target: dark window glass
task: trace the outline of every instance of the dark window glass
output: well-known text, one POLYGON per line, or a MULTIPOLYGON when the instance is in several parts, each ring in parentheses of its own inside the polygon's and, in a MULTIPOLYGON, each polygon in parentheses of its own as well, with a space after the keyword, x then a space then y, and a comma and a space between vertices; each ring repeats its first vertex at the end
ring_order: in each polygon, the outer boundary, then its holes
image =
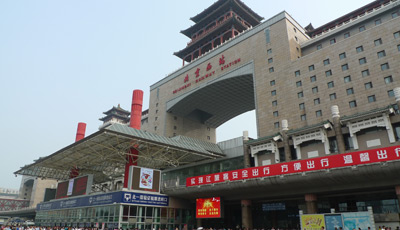
POLYGON ((358 53, 363 52, 363 46, 360 46, 356 48, 356 52, 358 53))
POLYGON ((361 26, 360 28, 359 26, 359 32, 361 32, 365 30, 365 26, 361 26))
POLYGON ((317 98, 315 99, 314 100, 314 105, 316 105, 320 104, 320 100, 321 99, 317 98))
POLYGON ((394 33, 394 38, 396 39, 400 38, 400 31, 398 31, 394 33))
POLYGON ((328 77, 332 75, 332 71, 330 70, 329 70, 325 72, 326 76, 328 77))
POLYGON ((279 128, 279 122, 275 122, 274 124, 274 128, 279 128))
POLYGON ((370 76, 369 75, 369 70, 367 69, 368 70, 363 70, 362 73, 362 77, 370 76))
POLYGON ((306 109, 305 108, 305 104, 304 103, 300 103, 299 105, 299 109, 302 110, 306 109))
POLYGON ((316 76, 314 75, 315 76, 311 76, 310 79, 311 82, 315 82, 316 80, 316 76))
POLYGON ((388 90, 390 91, 386 91, 388 92, 388 96, 390 97, 394 97, 394 91, 392 90, 388 90))
POLYGON ((346 53, 343 53, 339 54, 340 61, 341 60, 343 59, 346 58, 346 53))
POLYGON ((270 74, 271 73, 274 72, 274 68, 272 67, 270 68, 269 69, 270 74))
POLYGON ((274 86, 275 84, 275 80, 271 80, 273 81, 270 81, 270 86, 274 86))
POLYGON ((296 71, 295 70, 295 74, 296 78, 298 76, 300 76, 300 70, 296 71))
POLYGON ((342 71, 348 70, 348 64, 345 64, 340 67, 342 67, 342 71))
POLYGON ((317 45, 317 50, 323 49, 322 48, 322 44, 318 44, 320 45, 317 45))
POLYGON ((277 106, 277 101, 275 100, 276 101, 272 101, 272 106, 277 106))
POLYGON ((274 111, 273 114, 274 117, 278 117, 279 114, 278 111, 274 111))
POLYGON ((306 115, 304 114, 300 116, 301 120, 304 121, 306 120, 306 115))
POLYGON ((346 38, 350 37, 350 32, 348 32, 344 34, 344 38, 346 38))
POLYGON ((313 71, 315 69, 314 65, 311 65, 307 68, 309 68, 309 71, 313 71))
POLYGON ((332 81, 327 83, 328 87, 329 88, 333 88, 334 86, 334 82, 332 81))
POLYGON ((377 53, 378 58, 381 58, 386 56, 386 54, 384 50, 380 51, 377 53))
POLYGON ((385 63, 381 65, 381 70, 385 70, 389 69, 389 64, 387 63, 385 63))
POLYGON ((336 93, 333 93, 329 95, 330 99, 331 100, 335 100, 336 98, 336 93))
POLYGON ((271 54, 272 53, 272 49, 268 49, 267 52, 267 54, 271 54))
POLYGON ((368 96, 368 101, 369 103, 377 101, 376 100, 375 95, 370 95, 372 96, 368 96))
POLYGON ((316 117, 321 117, 322 116, 322 112, 323 111, 319 110, 317 111, 316 112, 316 117))
POLYGON ((365 57, 360 59, 359 60, 359 64, 361 65, 367 63, 367 61, 365 57))
POLYGON ((375 19, 375 25, 377 25, 381 24, 381 19, 377 19, 376 21, 375 19))
POLYGON ((274 91, 271 91, 271 95, 274 96, 276 95, 276 90, 272 90, 274 91))
POLYGON ((350 101, 349 104, 350 108, 353 108, 357 106, 355 99, 354 101, 350 101))
POLYGON ((382 40, 380 38, 376 40, 374 40, 375 47, 376 46, 381 45, 382 44, 382 40))
POLYGON ((299 92, 298 94, 298 98, 302 98, 304 96, 303 93, 304 92, 299 92))
POLYGON ((330 44, 335 44, 336 43, 336 39, 334 38, 330 40, 330 44))
POLYGON ((302 86, 302 82, 301 81, 297 81, 296 84, 297 88, 298 87, 302 86))
POLYGON ((313 86, 312 91, 314 94, 318 92, 318 87, 314 87, 313 86))
POLYGON ((273 62, 273 58, 269 58, 268 61, 268 63, 272 63, 273 62))
POLYGON ((392 83, 393 81, 393 80, 392 76, 388 76, 384 78, 385 83, 388 84, 392 83))
POLYGON ((369 89, 373 88, 372 82, 368 82, 363 85, 365 85, 365 89, 369 89))
POLYGON ((351 76, 348 76, 344 77, 344 82, 346 83, 351 82, 351 76))
POLYGON ((323 62, 324 65, 329 65, 330 63, 329 59, 325 59, 323 62))
POLYGON ((349 95, 354 94, 354 92, 353 88, 348 88, 346 91, 348 96, 349 95))

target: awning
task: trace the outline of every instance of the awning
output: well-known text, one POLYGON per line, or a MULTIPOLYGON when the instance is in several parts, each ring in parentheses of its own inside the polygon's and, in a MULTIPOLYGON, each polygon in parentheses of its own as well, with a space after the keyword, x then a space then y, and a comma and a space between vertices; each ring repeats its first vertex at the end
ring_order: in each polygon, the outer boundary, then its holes
POLYGON ((189 138, 185 139, 168 138, 132 128, 119 124, 113 124, 46 157, 40 158, 32 164, 23 167, 14 174, 33 176, 50 179, 65 180, 69 178, 71 168, 78 167, 80 175, 90 174, 94 174, 94 183, 102 183, 113 179, 122 177, 124 173, 126 161, 126 156, 130 154, 129 150, 132 148, 138 149, 139 153, 137 162, 138 166, 161 170, 197 162, 208 159, 215 159, 225 156, 216 144, 198 141, 194 142, 189 138), (212 149, 210 145, 216 145, 212 149))

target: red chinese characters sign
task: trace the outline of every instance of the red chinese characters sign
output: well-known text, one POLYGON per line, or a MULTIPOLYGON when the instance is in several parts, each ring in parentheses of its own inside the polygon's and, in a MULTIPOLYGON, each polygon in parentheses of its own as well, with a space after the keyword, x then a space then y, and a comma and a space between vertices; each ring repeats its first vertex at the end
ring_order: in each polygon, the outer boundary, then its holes
POLYGON ((186 178, 186 187, 217 183, 227 181, 231 181, 255 178, 282 175, 327 169, 346 167, 381 162, 397 160, 400 160, 400 146, 391 146, 391 147, 376 149, 340 154, 329 155, 322 157, 288 162, 264 166, 254 167, 230 171, 192 177, 186 178))
MULTIPOLYGON (((215 70, 212 70, 213 66, 211 63, 208 63, 206 67, 205 71, 199 68, 197 68, 194 72, 186 74, 183 80, 184 85, 181 85, 180 87, 173 90, 173 94, 175 94, 192 86, 192 83, 196 84, 206 79, 215 75, 215 70), (191 82, 189 82, 190 80, 190 76, 193 76, 195 80, 191 82)), ((223 54, 219 59, 219 64, 221 72, 222 71, 226 69, 239 63, 242 59, 238 58, 226 64, 225 63, 225 58, 223 54)))
POLYGON ((197 199, 196 200, 196 218, 220 218, 221 216, 221 204, 220 197, 211 197, 213 198, 197 199))

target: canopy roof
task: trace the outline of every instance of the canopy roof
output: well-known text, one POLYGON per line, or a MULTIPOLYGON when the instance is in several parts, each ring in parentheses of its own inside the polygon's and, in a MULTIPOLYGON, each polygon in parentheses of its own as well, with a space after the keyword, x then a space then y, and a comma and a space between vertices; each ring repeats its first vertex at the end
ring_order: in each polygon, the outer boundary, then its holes
POLYGON ((126 162, 126 156, 130 154, 129 151, 132 148, 138 149, 139 153, 137 162, 139 167, 145 167, 155 169, 164 169, 192 163, 208 159, 213 159, 225 156, 216 144, 200 141, 195 142, 188 138, 169 138, 131 128, 127 126, 115 123, 105 128, 46 157, 40 158, 32 164, 21 167, 15 174, 62 180, 68 179, 72 167, 78 167, 80 175, 89 174, 94 174, 94 183, 101 183, 123 176, 126 162))

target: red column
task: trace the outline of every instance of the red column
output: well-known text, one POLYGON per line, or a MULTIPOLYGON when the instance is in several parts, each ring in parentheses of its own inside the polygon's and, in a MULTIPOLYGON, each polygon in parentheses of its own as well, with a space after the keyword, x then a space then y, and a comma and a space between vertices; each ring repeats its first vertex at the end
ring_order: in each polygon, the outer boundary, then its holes
MULTIPOLYGON (((86 123, 80 122, 79 121, 77 129, 75 142, 77 142, 84 138, 85 136, 86 127, 86 123)), ((69 178, 71 179, 76 177, 79 176, 79 168, 76 166, 70 170, 70 174, 69 178)))
MULTIPOLYGON (((143 99, 143 91, 139 90, 135 90, 133 91, 132 102, 131 110, 130 123, 129 127, 140 130, 141 126, 142 107, 143 99)), ((124 188, 128 188, 129 168, 129 167, 133 165, 137 165, 138 154, 138 150, 135 148, 131 148, 129 153, 126 159, 127 161, 126 166, 125 164, 124 184, 124 188)))

